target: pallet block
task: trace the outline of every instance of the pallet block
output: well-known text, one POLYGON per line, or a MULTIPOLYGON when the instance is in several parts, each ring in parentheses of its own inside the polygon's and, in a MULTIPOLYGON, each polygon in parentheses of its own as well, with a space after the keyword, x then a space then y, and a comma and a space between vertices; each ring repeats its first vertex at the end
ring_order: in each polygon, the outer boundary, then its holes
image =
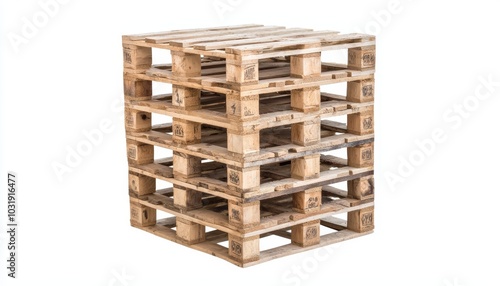
POLYGON ((182 245, 214 255, 242 267, 249 266, 371 233, 374 228, 374 138, 375 36, 360 34, 340 34, 334 31, 314 31, 309 29, 254 25, 184 30, 123 36, 124 80, 126 145, 129 168, 130 220, 133 226, 182 245), (345 63, 322 62, 323 51, 347 50, 348 58, 345 63), (289 240, 288 244, 261 251, 260 240, 269 236, 279 236, 289 240), (323 92, 321 85, 347 83, 345 96, 323 92), (156 63, 151 49, 170 51, 171 63, 156 63), (152 87, 154 82, 172 84, 172 94, 155 94, 152 87), (172 150, 172 157, 155 158, 154 146, 172 150), (171 122, 152 125, 152 114, 166 115, 172 118, 171 122), (346 149, 347 159, 323 153, 338 149, 346 149), (160 190, 156 189, 156 180, 168 181, 173 187, 160 190), (167 212, 174 217, 156 220, 157 211, 167 212), (346 181, 348 190, 340 190, 329 185, 346 181), (335 119, 339 116, 347 116, 347 125, 335 119), (321 234, 321 227, 330 228, 334 233, 321 234), (335 216, 347 212, 346 222, 335 216), (227 247, 219 244, 227 240, 227 247), (216 230, 207 232, 207 226, 216 230))

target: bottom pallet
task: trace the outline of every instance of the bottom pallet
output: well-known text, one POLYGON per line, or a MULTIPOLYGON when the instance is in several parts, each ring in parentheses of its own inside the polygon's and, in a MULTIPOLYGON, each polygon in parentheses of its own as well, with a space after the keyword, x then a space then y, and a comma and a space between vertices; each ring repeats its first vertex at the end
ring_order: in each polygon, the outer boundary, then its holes
MULTIPOLYGON (((223 259, 241 267, 247 267, 255 265, 278 258, 298 253, 340 242, 369 234, 374 231, 359 233, 346 229, 347 222, 341 219, 331 218, 321 220, 321 225, 338 231, 323 235, 322 236, 319 244, 306 247, 301 247, 293 244, 289 244, 266 250, 260 252, 260 260, 243 263, 232 258, 228 253, 228 248, 218 244, 227 241, 228 237, 227 233, 217 230, 211 231, 206 233, 206 240, 200 243, 194 244, 187 244, 177 236, 174 229, 176 225, 176 217, 170 217, 170 218, 158 220, 155 226, 142 227, 134 225, 133 226, 158 236, 188 247, 204 252, 223 259)), ((280 237, 290 238, 290 234, 286 229, 275 231, 270 233, 262 234, 261 238, 272 235, 282 236, 280 237)))

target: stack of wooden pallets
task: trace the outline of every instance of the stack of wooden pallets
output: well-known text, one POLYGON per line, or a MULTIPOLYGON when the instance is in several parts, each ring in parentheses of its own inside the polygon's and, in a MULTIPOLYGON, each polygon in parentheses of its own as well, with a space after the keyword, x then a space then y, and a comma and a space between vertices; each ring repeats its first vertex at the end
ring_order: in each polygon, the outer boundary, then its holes
POLYGON ((373 174, 375 37, 362 34, 342 34, 338 32, 256 25, 237 26, 173 31, 123 36, 124 62, 125 120, 127 139, 131 225, 183 245, 220 257, 240 266, 248 266, 280 257, 371 233, 374 227, 374 191, 373 174), (347 57, 346 63, 322 63, 321 54, 331 50, 345 50, 347 57), (288 239, 288 244, 260 251, 260 240, 269 236, 279 236, 288 239), (347 86, 344 96, 322 91, 321 86, 346 82, 347 86), (153 82, 169 83, 173 86, 171 95, 153 91, 153 82), (170 49, 172 64, 156 63, 153 58, 153 49, 155 56, 170 49), (173 156, 169 158, 155 158, 154 146, 172 150, 173 156), (154 115, 166 115, 172 119, 152 126, 154 115), (156 189, 156 179, 172 183, 172 188, 156 189), (156 211, 167 212, 175 217, 157 220, 156 211), (345 150, 346 157, 333 156, 331 150, 345 150), (346 181, 347 191, 330 185, 346 181), (339 214, 346 214, 347 220, 340 219, 339 214))

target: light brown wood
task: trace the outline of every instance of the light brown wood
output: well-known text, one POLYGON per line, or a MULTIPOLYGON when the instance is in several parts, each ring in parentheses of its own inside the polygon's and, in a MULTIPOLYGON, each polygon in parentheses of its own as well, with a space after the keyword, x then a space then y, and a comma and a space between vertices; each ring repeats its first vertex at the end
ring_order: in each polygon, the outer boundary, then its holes
POLYGON ((228 201, 228 211, 229 223, 233 225, 237 226, 241 228, 246 228, 258 225, 260 224, 260 201, 249 203, 240 203, 232 201, 228 201))
POLYGON ((306 180, 314 178, 320 178, 320 154, 313 154, 315 155, 310 155, 299 158, 292 160, 291 165, 291 177, 295 179, 302 180, 306 180))
POLYGON ((231 132, 227 132, 227 142, 228 140, 227 147, 228 151, 233 152, 239 154, 245 154, 243 155, 254 153, 259 151, 260 145, 260 136, 259 132, 250 133, 241 135, 242 134, 238 134, 231 132))
POLYGON ((206 28, 196 29, 187 29, 168 31, 148 33, 144 33, 131 35, 124 35, 123 40, 141 41, 148 37, 164 36, 181 34, 198 33, 198 32, 213 31, 235 30, 245 28, 257 27, 261 27, 264 25, 248 24, 243 25, 223 26, 206 28))
POLYGON ((308 213, 315 212, 321 209, 322 197, 322 187, 317 187, 293 194, 293 210, 297 212, 304 213, 308 213))
POLYGON ((148 47, 144 47, 133 45, 123 44, 123 52, 124 68, 135 70, 148 69, 152 64, 152 49, 148 47))
POLYGON ((250 262, 259 260, 260 249, 259 244, 259 236, 252 237, 246 238, 241 238, 233 235, 229 235, 229 255, 238 261, 244 264, 250 262))
POLYGON ((197 157, 178 152, 173 152, 173 161, 174 169, 173 173, 175 178, 181 180, 186 180, 193 177, 199 177, 201 174, 201 159, 197 157))
POLYGON ((194 77, 201 76, 201 58, 199 55, 173 51, 171 52, 172 58, 172 75, 180 77, 194 77))
POLYGON ((154 145, 146 144, 132 140, 127 140, 127 155, 129 164, 146 164, 153 163, 154 159, 154 145))
POLYGON ((152 81, 138 79, 134 77, 125 75, 124 78, 124 90, 125 96, 136 98, 152 97, 152 81))
POLYGON ((292 109, 298 111, 307 113, 321 110, 320 109, 321 95, 320 87, 312 87, 310 88, 291 90, 291 105, 292 109))
POLYGON ((138 111, 136 110, 125 108, 125 126, 127 130, 127 131, 131 131, 138 132, 151 130, 152 117, 151 113, 138 111))
POLYGON ((375 66, 375 46, 370 46, 366 47, 352 48, 348 50, 348 68, 363 70, 361 69, 374 68, 375 66))
POLYGON ((369 177, 365 177, 358 179, 348 181, 348 196, 352 198, 360 200, 373 199, 374 197, 374 189, 375 187, 374 180, 373 176, 367 176, 369 177))
POLYGON ((190 144, 201 143, 201 124, 196 122, 189 121, 181 119, 173 118, 173 124, 172 122, 173 131, 173 135, 172 137, 174 142, 179 143, 190 144))
POLYGON ((259 82, 259 64, 258 60, 244 61, 229 61, 228 59, 226 66, 226 81, 231 83, 244 84, 251 84, 259 82))
POLYGON ((129 190, 134 193, 140 196, 151 194, 155 192, 156 190, 156 180, 153 178, 144 175, 132 173, 129 173, 129 190))
POLYGON ((140 204, 136 202, 131 201, 130 204, 130 221, 133 226, 143 227, 147 226, 151 226, 156 224, 156 209, 145 206, 140 204))
POLYGON ((374 79, 365 79, 367 80, 356 81, 352 81, 347 83, 347 100, 352 102, 356 102, 360 103, 369 102, 374 100, 374 92, 375 88, 374 83, 374 79))
POLYGON ((244 97, 238 94, 232 94, 226 96, 226 110, 228 118, 247 120, 257 118, 259 117, 259 95, 244 96, 244 97))
POLYGON ((373 229, 374 182, 373 177, 375 37, 361 34, 340 35, 336 32, 253 25, 172 31, 123 37, 125 113, 132 225, 186 246, 206 252, 240 266, 249 266, 272 259, 370 233, 373 229), (260 252, 260 238, 275 235, 289 240, 290 244, 260 252), (321 63, 321 53, 329 50, 346 50, 349 58, 342 63, 321 63), (152 48, 170 50, 173 64, 153 63, 152 48), (346 82, 347 86, 346 96, 321 92, 321 86, 346 82), (153 81, 172 84, 172 94, 153 94, 153 81), (173 150, 172 158, 154 158, 156 147, 173 150), (152 126, 152 113, 169 116, 173 120, 152 126), (346 148, 347 159, 321 153, 346 148), (163 211, 176 216, 156 222, 156 211, 163 211), (172 188, 156 190, 157 179, 172 183, 172 188), (348 181, 346 191, 328 185, 348 181), (321 236, 320 225, 338 232, 321 236), (342 221, 331 216, 348 212, 348 221, 342 221), (347 124, 340 123, 335 117, 347 115, 347 124), (206 233, 206 226, 217 230, 206 233), (221 246, 227 240, 228 247, 221 246))
POLYGON ((228 177, 227 183, 229 188, 237 191, 238 192, 246 192, 258 190, 260 183, 260 168, 259 166, 247 168, 240 168, 228 166, 227 169, 227 179, 228 177))
POLYGON ((196 110, 201 108, 201 103, 200 99, 201 91, 197 89, 190 88, 177 85, 173 85, 172 90, 173 88, 172 95, 172 106, 181 108, 183 110, 196 110))
POLYGON ((360 168, 373 166, 374 162, 374 146, 371 142, 370 144, 365 144, 354 147, 347 148, 348 154, 348 165, 352 167, 360 168))
POLYGON ((361 135, 369 134, 374 132, 374 124, 375 126, 373 108, 369 109, 369 110, 361 112, 348 115, 347 126, 348 132, 352 134, 361 135))
POLYGON ((290 72, 292 77, 307 78, 318 77, 321 73, 321 53, 314 53, 310 54, 306 54, 291 56, 290 65, 291 63, 291 68, 290 72))
POLYGON ((206 236, 205 231, 205 226, 200 224, 194 223, 188 220, 177 218, 176 221, 177 236, 188 244, 195 244, 204 241, 206 236))
POLYGON ((291 134, 292 138, 292 143, 303 146, 310 146, 319 143, 321 140, 320 134, 321 129, 320 124, 320 118, 316 118, 316 119, 301 123, 292 124, 291 134))
POLYGON ((344 230, 324 235, 322 235, 320 244, 313 245, 308 247, 302 247, 292 244, 288 244, 260 252, 260 259, 252 262, 242 263, 229 256, 228 249, 217 244, 218 242, 227 241, 227 235, 222 236, 219 231, 214 231, 206 234, 207 241, 196 244, 188 244, 178 238, 174 230, 171 229, 160 220, 156 225, 147 227, 134 226, 137 228, 157 236, 208 254, 225 260, 237 266, 244 267, 248 267, 267 262, 276 259, 330 245, 331 244, 336 243, 360 237, 372 233, 372 232, 359 233, 348 230, 344 230))
POLYGON ((292 227, 292 243, 302 247, 307 247, 321 243, 320 242, 320 220, 315 220, 310 222, 298 225, 292 227))
POLYGON ((374 228, 374 207, 370 207, 350 212, 349 211, 348 216, 347 225, 348 229, 357 232, 363 232, 372 231, 374 228))

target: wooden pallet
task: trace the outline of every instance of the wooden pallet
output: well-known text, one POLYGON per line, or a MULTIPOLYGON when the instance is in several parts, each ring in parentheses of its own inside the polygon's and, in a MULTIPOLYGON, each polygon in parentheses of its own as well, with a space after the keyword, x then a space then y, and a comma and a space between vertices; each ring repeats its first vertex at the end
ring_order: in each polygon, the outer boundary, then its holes
POLYGON ((129 168, 129 187, 132 225, 165 238, 220 257, 240 266, 248 266, 274 258, 366 234, 373 230, 374 185, 373 180, 375 38, 369 35, 355 34, 341 35, 337 32, 255 25, 172 31, 137 35, 123 36, 124 63, 125 119, 129 168), (260 238, 276 235, 289 239, 291 244, 260 252, 259 247, 260 238), (345 49, 349 59, 344 63, 328 63, 321 60, 321 52, 345 49), (345 95, 330 94, 321 90, 321 85, 348 83, 345 95), (156 63, 152 49, 170 50, 172 63, 156 63), (153 94, 152 82, 172 83, 172 94, 153 94), (173 150, 171 158, 155 158, 154 146, 173 150), (172 121, 153 126, 152 117, 156 114, 170 116, 172 121), (156 179, 172 183, 173 189, 156 190, 156 179), (174 218, 156 221, 156 210, 173 214, 174 218), (328 151, 346 149, 346 158, 332 156, 328 151), (347 181, 348 190, 340 190, 329 185, 347 181), (335 233, 320 235, 320 225, 333 229, 335 233), (332 215, 347 213, 347 221, 341 221, 332 215), (347 116, 347 124, 335 119, 347 116), (228 241, 228 247, 220 246, 222 241, 228 241), (212 232, 205 232, 206 227, 215 228, 212 232))

